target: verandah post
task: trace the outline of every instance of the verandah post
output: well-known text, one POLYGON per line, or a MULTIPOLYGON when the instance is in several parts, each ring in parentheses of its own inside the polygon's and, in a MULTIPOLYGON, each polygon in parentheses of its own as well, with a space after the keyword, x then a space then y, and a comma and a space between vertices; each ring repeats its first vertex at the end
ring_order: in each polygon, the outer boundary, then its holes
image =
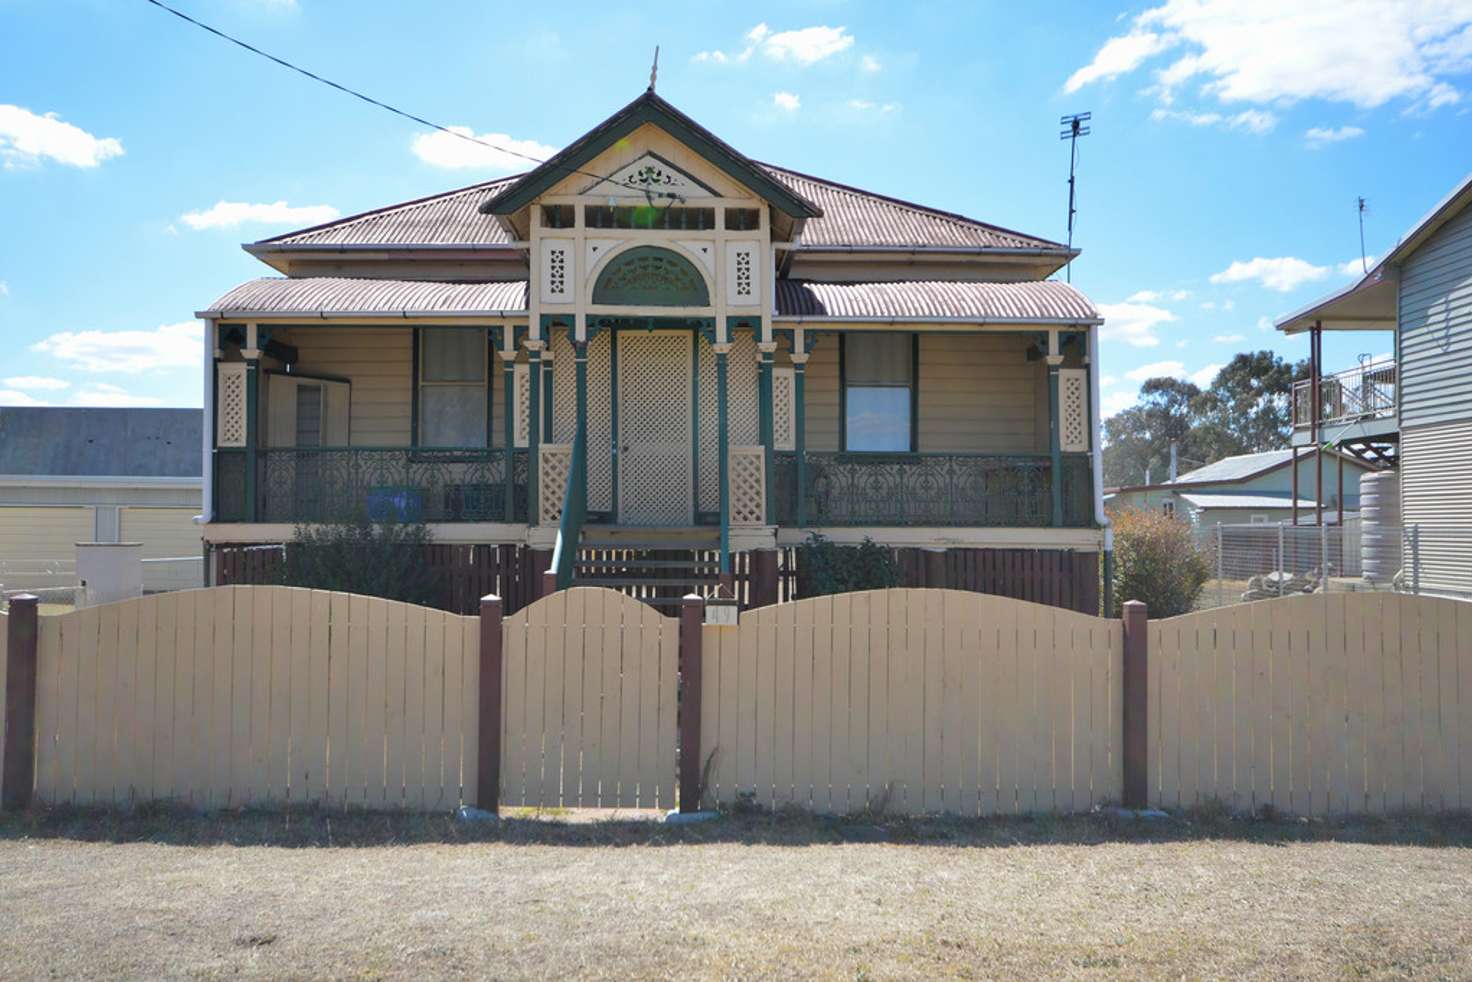
POLYGON ((760 439, 763 451, 763 509, 764 521, 770 524, 775 522, 775 504, 772 493, 773 483, 775 436, 774 391, 774 356, 777 345, 775 341, 758 343, 759 359, 759 419, 760 439))
POLYGON ((1051 524, 1055 527, 1063 526, 1063 485, 1060 424, 1059 372, 1064 357, 1057 353, 1057 331, 1049 334, 1049 353, 1046 358, 1047 366, 1049 417, 1051 524))
POLYGON ((680 674, 679 741, 679 812, 684 813, 700 811, 702 764, 701 756, 702 640, 705 600, 697 594, 689 594, 682 599, 679 622, 679 670, 680 674))
POLYGON ((1126 808, 1139 809, 1149 807, 1148 721, 1148 684, 1149 676, 1148 613, 1146 603, 1132 600, 1122 604, 1123 646, 1122 689, 1123 694, 1121 743, 1123 770, 1122 803, 1126 808))
MULTIPOLYGON (((516 349, 510 337, 500 352, 503 368, 503 434, 505 461, 504 484, 504 522, 511 523, 516 522, 514 469, 515 451, 515 371, 516 349)), ((514 327, 507 326, 507 333, 514 333, 514 327)))
POLYGON ((21 593, 11 598, 7 623, 7 668, 5 692, 4 753, 0 768, 0 809, 21 811, 30 805, 34 782, 34 770, 38 640, 38 597, 21 593))
POLYGON ((527 417, 528 444, 528 525, 535 526, 540 524, 541 513, 539 492, 540 463, 541 421, 540 392, 542 340, 529 340, 525 342, 529 360, 528 379, 529 404, 527 417))
POLYGON ((727 360, 731 347, 729 341, 711 345, 716 363, 718 434, 718 470, 720 541, 720 573, 724 576, 731 574, 730 555, 730 525, 729 450, 727 360))
POLYGON ((476 807, 492 813, 498 811, 501 743, 502 666, 503 662, 502 637, 503 625, 502 602, 500 596, 488 595, 481 598, 480 607, 479 695, 477 777, 476 807))
MULTIPOLYGON (((796 524, 800 528, 806 525, 805 403, 805 369, 810 355, 804 351, 794 350, 791 356, 794 372, 794 435, 796 500, 795 507, 796 524)), ((804 347, 800 341, 795 348, 804 347)))

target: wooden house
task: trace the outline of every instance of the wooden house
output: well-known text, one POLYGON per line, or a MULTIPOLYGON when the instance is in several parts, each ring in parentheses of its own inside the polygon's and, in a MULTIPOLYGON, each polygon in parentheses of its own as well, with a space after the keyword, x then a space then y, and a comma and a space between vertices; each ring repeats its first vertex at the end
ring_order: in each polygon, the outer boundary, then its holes
POLYGON ((246 250, 283 275, 242 283, 198 314, 208 325, 206 400, 212 414, 205 539, 218 548, 287 541, 295 525, 360 516, 428 522, 438 543, 495 546, 557 582, 659 580, 664 597, 732 577, 766 595, 777 555, 817 532, 838 542, 874 541, 906 550, 951 583, 1008 591, 1074 607, 1097 606, 1098 561, 1107 539, 1098 474, 1097 309, 1056 274, 1075 254, 1059 243, 751 160, 649 90, 531 172, 383 208, 247 245, 246 250), (1021 588, 1015 581, 1048 577, 1068 583, 1021 588))

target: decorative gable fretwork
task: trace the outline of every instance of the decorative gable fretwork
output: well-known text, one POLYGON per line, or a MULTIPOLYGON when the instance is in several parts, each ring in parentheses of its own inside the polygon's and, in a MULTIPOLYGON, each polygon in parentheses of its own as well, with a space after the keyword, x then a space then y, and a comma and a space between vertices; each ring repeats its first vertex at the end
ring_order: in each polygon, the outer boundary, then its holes
POLYGON ((644 198, 649 195, 675 194, 684 197, 715 197, 716 192, 689 174, 653 153, 647 153, 585 189, 584 194, 589 194, 644 198))
POLYGON ((543 239, 541 243, 542 289, 542 301, 546 303, 572 303, 575 296, 575 272, 574 241, 567 239, 543 239))
POLYGON ((216 407, 217 430, 216 447, 245 447, 247 440, 246 374, 247 368, 245 362, 226 362, 217 364, 216 407))
POLYGON ((735 307, 754 306, 759 303, 758 268, 760 251, 759 242, 728 242, 726 249, 726 295, 728 305, 735 307))
POLYGON ((1060 447, 1063 452, 1086 452, 1090 450, 1090 438, 1088 392, 1088 369, 1059 369, 1059 431, 1060 447))

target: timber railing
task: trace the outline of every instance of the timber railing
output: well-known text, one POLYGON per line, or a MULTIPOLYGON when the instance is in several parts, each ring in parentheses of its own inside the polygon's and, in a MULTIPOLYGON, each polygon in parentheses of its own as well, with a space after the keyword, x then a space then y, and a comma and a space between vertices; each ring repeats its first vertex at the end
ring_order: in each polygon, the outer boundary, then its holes
MULTIPOLYGON (((1052 525, 1052 462, 1048 455, 1004 454, 806 452, 806 480, 803 524, 815 526, 917 526, 1046 527, 1052 525)), ((1093 521, 1090 455, 1073 453, 1062 455, 1064 527, 1086 527, 1093 521)), ((776 454, 775 477, 778 521, 786 526, 798 524, 796 454, 788 451, 776 454)))
MULTIPOLYGON (((1394 360, 1380 360, 1323 377, 1320 381, 1321 423, 1339 423, 1394 416, 1397 403, 1397 367, 1394 360)), ((1312 423, 1312 380, 1300 380, 1293 384, 1293 417, 1295 427, 1309 427, 1312 423)))
POLYGON ((554 581, 553 588, 559 590, 568 588, 572 582, 583 527, 587 514, 587 460, 585 431, 580 430, 574 439, 558 531, 549 572, 554 581))
POLYGON ((218 521, 289 523, 345 521, 364 516, 374 520, 449 522, 525 522, 527 518, 527 451, 513 450, 512 511, 507 513, 506 450, 496 448, 302 447, 257 449, 254 515, 250 514, 245 451, 216 450, 215 501, 218 521))

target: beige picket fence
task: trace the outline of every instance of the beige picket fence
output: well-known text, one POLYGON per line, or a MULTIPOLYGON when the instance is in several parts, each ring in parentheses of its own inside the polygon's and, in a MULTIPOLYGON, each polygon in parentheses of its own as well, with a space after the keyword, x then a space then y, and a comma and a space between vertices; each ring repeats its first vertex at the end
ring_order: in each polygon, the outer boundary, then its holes
POLYGON ((676 802, 675 783, 679 623, 639 601, 605 588, 577 587, 551 594, 503 621, 504 671, 501 783, 501 804, 540 807, 673 807, 676 802))
POLYGON ((167 798, 207 808, 288 802, 379 808, 449 808, 474 795, 477 720, 478 620, 381 599, 284 587, 241 586, 160 594, 41 618, 38 650, 36 794, 45 803, 114 804, 167 798))
POLYGON ((1149 631, 1149 780, 1152 800, 1166 807, 1192 806, 1214 798, 1239 811, 1270 805, 1283 812, 1307 816, 1472 808, 1472 602, 1377 592, 1305 596, 1262 601, 1153 622, 1149 631))
POLYGON ((727 804, 745 799, 762 806, 792 805, 840 813, 872 808, 904 813, 943 812, 966 814, 1083 810, 1121 795, 1120 718, 1121 623, 1011 599, 950 590, 896 589, 822 597, 749 611, 733 626, 706 626, 702 643, 701 753, 709 797, 727 804))

